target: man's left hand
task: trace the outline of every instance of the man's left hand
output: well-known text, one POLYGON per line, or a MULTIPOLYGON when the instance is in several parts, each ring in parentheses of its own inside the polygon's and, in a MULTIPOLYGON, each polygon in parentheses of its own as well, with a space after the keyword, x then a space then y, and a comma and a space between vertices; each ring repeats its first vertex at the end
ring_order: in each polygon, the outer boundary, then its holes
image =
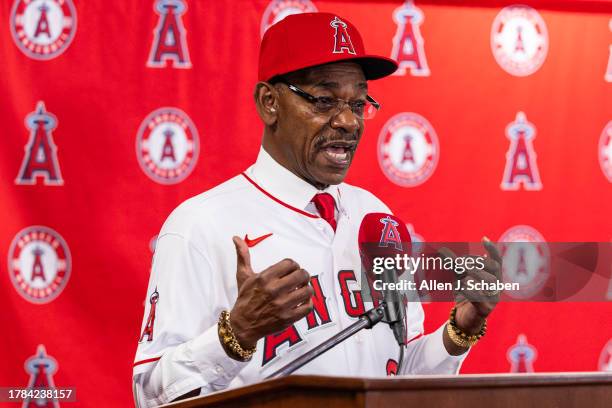
MULTIPOLYGON (((470 289, 469 281, 476 282, 485 282, 493 284, 501 280, 502 258, 496 245, 484 236, 483 244, 488 254, 483 259, 484 267, 480 269, 470 269, 459 276, 461 289, 456 294, 456 313, 455 318, 456 326, 468 335, 473 335, 479 332, 487 317, 492 312, 499 300, 499 291, 470 289)), ((468 349, 456 345, 444 330, 444 343, 449 354, 456 355, 464 353, 468 349)), ((455 254, 446 247, 438 251, 445 257, 456 258, 455 254)))

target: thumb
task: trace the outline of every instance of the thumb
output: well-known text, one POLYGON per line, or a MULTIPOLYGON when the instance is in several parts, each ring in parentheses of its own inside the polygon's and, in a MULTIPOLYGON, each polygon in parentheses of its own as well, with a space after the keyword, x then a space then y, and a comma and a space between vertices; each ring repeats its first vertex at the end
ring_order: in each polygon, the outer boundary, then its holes
POLYGON ((235 235, 232 239, 236 249, 237 261, 237 269, 236 276, 239 290, 244 281, 255 274, 251 266, 249 249, 245 241, 235 235))

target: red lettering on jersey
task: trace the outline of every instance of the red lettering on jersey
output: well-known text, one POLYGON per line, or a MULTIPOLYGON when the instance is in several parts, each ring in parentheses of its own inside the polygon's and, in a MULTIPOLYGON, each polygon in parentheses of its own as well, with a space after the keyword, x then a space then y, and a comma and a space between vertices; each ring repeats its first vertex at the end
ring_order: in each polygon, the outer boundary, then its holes
POLYGON ((337 16, 331 21, 330 25, 335 29, 334 34, 334 44, 333 53, 342 53, 347 52, 350 54, 356 54, 354 48, 347 30, 347 24, 341 20, 337 16))
POLYGON ((398 362, 393 359, 389 359, 387 362, 386 367, 386 372, 387 376, 396 376, 398 373, 398 362))
POLYGON ((303 341, 294 324, 284 330, 274 334, 266 336, 264 339, 264 348, 262 366, 264 366, 277 357, 277 348, 287 341, 290 348, 303 341))
POLYGON ((423 21, 423 14, 411 1, 407 1, 404 5, 395 10, 393 14, 393 18, 397 25, 397 30, 393 42, 393 48, 391 57, 397 61, 399 66, 394 75, 405 75, 408 68, 413 76, 430 76, 430 71, 428 67, 424 49, 424 41, 420 31, 420 26, 423 21))
POLYGON ((155 7, 155 11, 160 15, 160 19, 154 33, 154 38, 147 66, 159 68, 168 66, 168 61, 172 61, 173 68, 190 68, 191 66, 186 39, 186 32, 183 26, 181 15, 186 11, 186 5, 183 0, 157 0, 155 7))
POLYGON ((39 8, 40 12, 40 16, 35 30, 34 37, 38 37, 41 34, 46 34, 48 38, 52 38, 49 29, 49 25, 47 17, 48 6, 43 3, 39 8))
POLYGON ((145 336, 147 336, 147 341, 152 341, 153 339, 154 324, 156 315, 156 304, 159 298, 159 294, 156 287, 150 298, 150 303, 151 305, 149 315, 144 329, 140 338, 139 342, 142 342, 145 336))
POLYGON ((57 148, 53 142, 52 131, 57 126, 57 117, 46 111, 44 103, 41 100, 37 105, 36 111, 29 114, 26 118, 26 125, 30 130, 30 137, 24 149, 25 155, 15 183, 29 185, 36 184, 37 180, 37 176, 42 176, 44 185, 62 185, 63 183, 57 159, 57 148))
POLYGON ((352 317, 358 317, 365 313, 365 308, 361 292, 358 290, 349 291, 348 284, 349 281, 356 281, 354 270, 341 270, 338 274, 338 278, 341 290, 341 293, 345 309, 348 315, 352 317))
POLYGON ((331 320, 326 302, 326 298, 323 293, 319 281, 318 276, 311 276, 310 284, 314 290, 314 294, 312 298, 313 302, 313 309, 306 317, 308 328, 309 330, 314 328, 331 322, 331 320))
POLYGON ((526 120, 526 115, 522 112, 518 112, 515 121, 509 124, 506 130, 506 135, 510 142, 510 146, 506 156, 506 164, 503 179, 500 187, 504 190, 518 190, 522 184, 526 190, 541 190, 542 186, 536 160, 537 156, 533 147, 533 140, 536 134, 535 127, 526 120))
POLYGON ((397 229, 398 223, 394 220, 389 217, 386 217, 379 220, 384 225, 379 243, 379 247, 385 247, 394 246, 398 251, 402 251, 403 247, 400 235, 397 229))

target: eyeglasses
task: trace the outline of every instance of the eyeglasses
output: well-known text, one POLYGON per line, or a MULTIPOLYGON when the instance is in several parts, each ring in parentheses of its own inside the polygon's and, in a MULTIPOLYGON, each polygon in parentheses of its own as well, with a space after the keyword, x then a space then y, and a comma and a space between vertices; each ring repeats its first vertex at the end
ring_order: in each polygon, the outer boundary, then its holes
POLYGON ((336 113, 341 111, 344 107, 344 105, 348 105, 353 114, 360 119, 372 119, 380 108, 380 104, 374 100, 371 96, 367 95, 365 100, 360 100, 348 101, 343 99, 324 96, 318 97, 312 95, 296 86, 284 81, 278 81, 285 84, 291 91, 305 99, 313 105, 316 112, 320 114, 328 114, 331 112, 336 113))

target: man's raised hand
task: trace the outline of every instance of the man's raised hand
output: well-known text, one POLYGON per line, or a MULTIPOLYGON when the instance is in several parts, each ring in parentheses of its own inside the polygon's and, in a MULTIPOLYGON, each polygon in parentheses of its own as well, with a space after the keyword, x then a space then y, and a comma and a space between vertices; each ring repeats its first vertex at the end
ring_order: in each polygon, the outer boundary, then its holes
POLYGON ((240 345, 244 348, 253 348, 259 339, 265 336, 282 330, 308 314, 312 309, 313 305, 312 298, 314 292, 310 284, 310 275, 293 260, 286 258, 259 273, 255 273, 251 265, 249 249, 244 240, 236 236, 232 239, 236 248, 237 260, 237 267, 236 276, 238 288, 238 296, 230 315, 230 324, 240 345))

